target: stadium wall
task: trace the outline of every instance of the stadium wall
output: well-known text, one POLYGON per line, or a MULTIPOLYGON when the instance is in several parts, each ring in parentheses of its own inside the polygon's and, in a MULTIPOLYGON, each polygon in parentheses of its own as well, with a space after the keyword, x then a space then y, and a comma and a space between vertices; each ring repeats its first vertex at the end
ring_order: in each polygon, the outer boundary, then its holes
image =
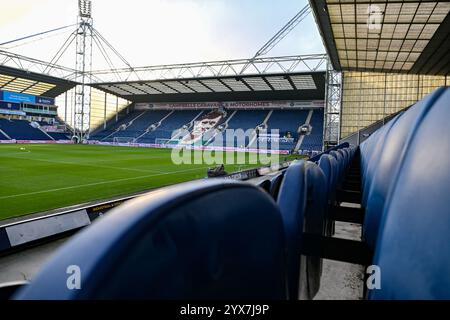
POLYGON ((411 105, 420 100, 425 96, 441 86, 450 85, 450 80, 448 76, 436 76, 404 74, 363 72, 343 72, 343 88, 341 114, 341 138, 345 138, 351 134, 380 120, 411 105))

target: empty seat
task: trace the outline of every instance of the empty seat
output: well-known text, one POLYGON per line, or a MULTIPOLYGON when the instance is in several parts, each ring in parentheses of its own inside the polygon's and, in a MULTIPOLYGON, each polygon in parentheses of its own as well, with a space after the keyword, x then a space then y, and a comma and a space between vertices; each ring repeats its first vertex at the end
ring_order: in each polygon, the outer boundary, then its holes
POLYGON ((370 188, 373 178, 376 173, 380 158, 384 154, 383 149, 389 132, 393 124, 397 121, 399 116, 391 121, 381 128, 380 127, 380 132, 373 141, 370 138, 362 144, 371 143, 374 145, 371 148, 370 154, 365 157, 369 160, 364 165, 363 173, 364 179, 363 178, 361 189, 363 193, 362 200, 362 206, 366 206, 370 188))
POLYGON ((369 299, 450 299, 450 203, 449 199, 450 181, 450 127, 448 123, 450 116, 450 88, 437 90, 421 104, 420 110, 415 106, 409 109, 392 128, 389 140, 399 139, 404 120, 416 112, 416 117, 408 123, 411 128, 407 135, 407 142, 399 144, 396 152, 402 156, 397 174, 390 177, 394 182, 387 198, 381 222, 376 248, 374 262, 381 269, 381 289, 369 291, 369 299))
POLYGON ((17 295, 18 299, 234 299, 286 299, 285 240, 281 215, 277 206, 270 196, 257 187, 249 184, 218 179, 208 181, 196 181, 162 189, 128 202, 112 211, 76 236, 62 247, 32 283, 17 295), (81 271, 81 290, 71 290, 67 288, 67 267, 77 265, 81 271))
POLYGON ((328 204, 327 218, 325 223, 326 225, 326 235, 329 236, 333 234, 333 226, 334 224, 331 216, 330 216, 332 212, 331 209, 335 201, 335 193, 337 185, 337 173, 338 167, 336 159, 330 155, 324 153, 319 160, 318 165, 323 172, 326 179, 327 192, 328 198, 327 204, 328 204))
POLYGON ((334 150, 329 153, 329 154, 335 158, 338 165, 337 180, 338 183, 340 183, 343 177, 344 173, 344 159, 342 153, 341 153, 334 150))
POLYGON ((369 156, 363 147, 360 152, 366 154, 365 158, 370 159, 366 165, 368 169, 362 169, 366 186, 363 191, 363 199, 365 199, 365 219, 363 227, 363 237, 370 247, 374 248, 379 229, 379 226, 387 197, 397 176, 401 170, 401 166, 405 158, 405 153, 411 144, 411 140, 420 124, 422 120, 433 106, 435 102, 444 91, 443 88, 437 90, 413 106, 406 112, 383 128, 378 135, 374 135, 362 144, 371 143, 370 152, 379 152, 379 156, 369 156), (376 142, 386 133, 386 139, 380 141, 380 148, 376 148, 376 142))
POLYGON ((281 173, 271 180, 271 184, 270 193, 274 199, 277 199, 281 185, 282 181, 284 177, 284 173, 281 173))
POLYGON ((327 189, 325 177, 322 171, 315 163, 303 161, 299 161, 294 163, 287 169, 279 191, 278 202, 283 218, 285 228, 288 258, 289 297, 293 300, 299 299, 312 299, 317 292, 320 285, 320 280, 322 268, 322 260, 318 257, 304 257, 299 254, 302 243, 302 233, 304 232, 319 235, 325 235, 325 219, 327 203, 327 189))

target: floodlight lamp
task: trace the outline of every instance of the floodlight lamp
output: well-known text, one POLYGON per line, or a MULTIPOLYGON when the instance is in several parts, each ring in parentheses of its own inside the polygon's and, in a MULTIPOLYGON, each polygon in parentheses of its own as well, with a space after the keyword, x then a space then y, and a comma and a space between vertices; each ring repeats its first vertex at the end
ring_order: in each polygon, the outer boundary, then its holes
POLYGON ((79 15, 82 17, 90 18, 91 16, 91 0, 79 0, 79 15))

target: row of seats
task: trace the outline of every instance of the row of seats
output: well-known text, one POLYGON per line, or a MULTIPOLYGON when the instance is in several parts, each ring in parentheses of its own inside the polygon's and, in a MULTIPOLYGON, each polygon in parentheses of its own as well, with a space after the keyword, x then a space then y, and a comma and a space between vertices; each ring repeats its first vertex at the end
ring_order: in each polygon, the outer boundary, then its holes
POLYGON ((324 117, 324 113, 322 109, 318 110, 314 110, 313 114, 310 121, 310 125, 313 127, 310 134, 305 136, 300 147, 301 149, 306 150, 312 150, 321 151, 323 144, 323 131, 324 117))
POLYGON ((55 140, 70 140, 69 134, 61 132, 47 132, 47 134, 53 138, 55 140))
POLYGON ((137 142, 142 143, 156 143, 156 139, 171 139, 174 133, 185 125, 189 124, 197 115, 201 112, 197 110, 178 111, 173 112, 168 118, 166 118, 156 130, 149 132, 137 140, 137 142))
POLYGON ((311 299, 319 290, 322 271, 321 256, 301 256, 305 235, 332 236, 332 208, 337 200, 336 193, 356 155, 361 158, 362 190, 362 205, 365 210, 362 239, 375 252, 372 263, 381 269, 381 288, 369 290, 368 299, 450 299, 450 256, 447 249, 450 242, 450 220, 448 194, 450 187, 450 128, 448 124, 450 89, 442 88, 393 119, 364 142, 359 149, 344 145, 324 153, 312 161, 296 161, 286 170, 262 186, 267 192, 249 184, 219 179, 192 182, 162 189, 131 201, 116 209, 73 238, 57 253, 32 284, 20 291, 16 297, 20 299, 107 299, 130 298, 171 299, 311 299), (83 272, 81 290, 68 290, 66 268, 76 264, 83 272))
POLYGON ((65 244, 31 284, 23 289, 16 297, 23 299, 107 299, 130 298, 171 299, 312 299, 319 289, 322 270, 322 258, 300 256, 303 232, 325 236, 328 192, 327 178, 316 163, 301 160, 293 163, 286 171, 275 178, 270 191, 271 196, 260 188, 247 183, 218 179, 192 182, 165 188, 128 202, 97 221, 65 244), (68 290, 66 283, 68 265, 77 265, 83 272, 82 290, 68 290))
POLYGON ((346 148, 321 157, 334 159, 332 169, 325 171, 321 168, 322 162, 296 161, 284 172, 273 178, 265 192, 260 188, 244 183, 219 179, 192 182, 165 188, 129 202, 111 212, 75 237, 62 248, 34 281, 15 297, 24 299, 107 299, 130 298, 171 299, 312 299, 319 289, 322 270, 322 258, 300 255, 304 233, 322 236, 327 234, 329 200, 333 191, 329 181, 335 184, 346 169, 354 149, 346 148), (68 264, 78 266, 83 272, 82 290, 69 290, 66 285, 68 264))
POLYGON ((450 187, 450 129, 449 122, 450 89, 443 86, 403 113, 398 115, 373 134, 360 146, 362 181, 362 205, 365 209, 365 218, 363 228, 363 238, 374 251, 373 263, 379 266, 381 271, 381 290, 371 290, 368 298, 379 299, 450 299, 450 257, 449 253, 450 235, 450 202, 448 198, 450 187))
MULTIPOLYGON (((174 131, 181 128, 193 120, 199 112, 198 110, 175 111, 168 117, 164 120, 158 128, 145 134, 145 131, 150 125, 159 123, 164 117, 168 115, 169 111, 165 110, 152 110, 154 111, 134 112, 103 130, 92 135, 91 139, 100 140, 107 142, 113 142, 115 137, 119 138, 124 137, 135 138, 140 137, 136 142, 147 143, 155 143, 156 139, 170 139, 174 131), (119 129, 124 125, 128 127, 124 130, 119 129)), ((301 125, 304 124, 310 111, 308 110, 274 110, 268 119, 267 126, 268 131, 278 129, 281 137, 290 132, 294 140, 289 142, 282 141, 278 144, 278 148, 282 150, 292 150, 295 146, 295 142, 298 138, 298 130, 301 125)), ((227 129, 241 129, 245 131, 249 129, 254 129, 259 125, 263 123, 265 119, 269 114, 270 110, 239 110, 233 116, 227 124, 227 129)), ((306 137, 303 143, 302 148, 306 150, 321 150, 323 139, 322 135, 323 121, 323 111, 316 110, 313 114, 312 119, 313 130, 311 135, 306 137)), ((242 144, 237 141, 229 142, 236 147, 247 147, 258 148, 258 140, 255 140, 250 147, 249 145, 251 137, 246 137, 242 144)), ((271 142, 261 144, 266 148, 271 148, 271 142)), ((221 139, 217 144, 227 144, 228 142, 221 139)), ((234 112, 228 111, 228 117, 234 112)), ((213 140, 210 145, 216 145, 213 140)))
POLYGON ((397 115, 363 142, 358 150, 351 148, 344 148, 321 155, 318 164, 328 178, 328 185, 334 190, 343 180, 346 171, 354 156, 359 152, 361 177, 361 205, 364 210, 364 216, 362 240, 373 253, 372 264, 378 266, 381 273, 381 289, 368 290, 366 298, 371 299, 450 299, 450 280, 446 275, 450 273, 450 256, 447 252, 450 241, 450 203, 448 199, 448 193, 450 189, 450 130, 448 125, 450 96, 450 89, 444 87, 437 90, 404 112, 397 115))
POLYGON ((31 126, 29 121, 23 120, 16 120, 0 119, 0 129, 8 135, 11 139, 22 140, 52 140, 40 130, 31 126))

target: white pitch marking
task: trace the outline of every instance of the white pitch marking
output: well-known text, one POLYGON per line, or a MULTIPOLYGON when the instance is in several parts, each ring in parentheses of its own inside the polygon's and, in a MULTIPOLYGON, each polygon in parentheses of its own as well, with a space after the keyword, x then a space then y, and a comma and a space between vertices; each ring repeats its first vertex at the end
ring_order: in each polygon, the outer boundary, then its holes
POLYGON ((175 171, 163 173, 160 173, 149 175, 137 177, 127 178, 118 179, 99 182, 86 184, 67 187, 58 188, 46 190, 27 193, 18 194, 0 197, 0 199, 6 199, 30 195, 45 193, 79 188, 92 186, 126 181, 152 177, 177 173, 179 173, 191 171, 204 169, 208 167, 198 167, 200 168, 195 168, 175 171))
POLYGON ((25 159, 33 161, 49 162, 51 163, 66 164, 71 165, 86 166, 110 169, 121 170, 152 173, 161 173, 161 171, 153 170, 136 169, 132 168, 128 168, 109 166, 105 166, 92 164, 84 163, 71 162, 63 161, 59 161, 44 159, 31 158, 23 157, 10 157, 12 158, 21 159, 25 159))

